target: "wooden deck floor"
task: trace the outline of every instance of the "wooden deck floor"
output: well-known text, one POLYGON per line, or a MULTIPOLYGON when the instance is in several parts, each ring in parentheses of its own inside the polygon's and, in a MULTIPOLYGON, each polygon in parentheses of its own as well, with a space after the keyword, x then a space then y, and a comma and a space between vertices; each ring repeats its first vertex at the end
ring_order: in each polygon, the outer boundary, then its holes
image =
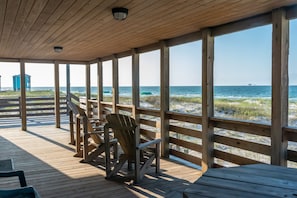
MULTIPOLYGON (((24 132, 17 128, 0 128, 0 159, 13 158, 16 169, 24 170, 28 184, 34 186, 43 198, 58 197, 182 197, 181 193, 190 183, 195 181, 201 176, 201 172, 197 169, 184 166, 169 160, 161 159, 161 174, 157 177, 152 173, 147 174, 141 183, 137 185, 133 185, 126 182, 110 181, 104 179, 105 173, 103 169, 87 164, 79 163, 80 159, 73 157, 74 151, 74 146, 68 144, 69 138, 68 125, 62 125, 62 129, 57 129, 52 125, 47 126, 29 126, 28 131, 24 132)), ((14 187, 18 184, 16 180, 0 178, 0 188, 14 187)))

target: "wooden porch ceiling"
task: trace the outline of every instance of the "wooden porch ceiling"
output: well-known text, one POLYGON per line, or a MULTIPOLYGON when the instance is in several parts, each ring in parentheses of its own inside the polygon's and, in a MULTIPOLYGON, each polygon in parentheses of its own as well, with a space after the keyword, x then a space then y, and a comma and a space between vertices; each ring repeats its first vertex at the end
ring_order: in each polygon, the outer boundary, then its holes
POLYGON ((193 0, 76 0, 0 0, 0 58, 44 59, 55 60, 73 60, 90 61, 98 58, 155 43, 161 40, 175 37, 194 32, 206 27, 210 27, 238 20, 267 12, 279 7, 292 5, 297 3, 297 0, 193 0), (128 18, 124 21, 117 21, 112 18, 111 8, 120 6, 127 7, 129 10, 128 18), (65 47, 62 53, 55 53, 52 47, 57 45, 65 47))

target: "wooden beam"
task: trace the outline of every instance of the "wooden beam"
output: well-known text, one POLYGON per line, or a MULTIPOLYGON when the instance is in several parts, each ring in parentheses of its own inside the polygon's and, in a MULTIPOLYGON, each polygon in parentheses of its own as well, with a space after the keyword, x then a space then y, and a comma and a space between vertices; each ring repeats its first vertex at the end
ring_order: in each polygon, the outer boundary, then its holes
POLYGON ((0 62, 15 62, 19 63, 20 61, 20 59, 6 58, 0 58, 0 62))
POLYGON ((117 58, 122 58, 127 57, 132 55, 132 50, 127 50, 129 51, 126 51, 119 53, 116 54, 117 58))
POLYGON ((201 39, 202 37, 201 31, 197 32, 195 32, 184 35, 170 39, 168 39, 166 43, 167 43, 169 47, 172 46, 178 45, 180 44, 184 44, 188 42, 191 42, 196 41, 201 39))
POLYGON ((161 42, 161 51, 160 55, 161 60, 160 71, 161 76, 160 77, 160 86, 161 84, 160 91, 160 113, 161 133, 162 142, 161 145, 161 155, 164 157, 169 158, 169 121, 167 113, 169 110, 169 48, 165 42, 161 42))
POLYGON ((271 13, 266 13, 268 14, 263 14, 258 16, 252 17, 245 19, 229 23, 222 25, 217 26, 212 28, 212 36, 217 36, 243 30, 251 28, 253 28, 269 24, 271 23, 271 13))
POLYGON ((203 147, 202 152, 202 171, 204 172, 210 167, 214 167, 214 159, 213 155, 214 145, 214 129, 209 123, 209 117, 213 117, 214 113, 213 92, 213 73, 214 51, 214 38, 211 34, 211 31, 209 29, 205 29, 202 33, 202 91, 202 143, 203 147))
POLYGON ((85 100, 86 106, 86 112, 88 117, 91 117, 90 108, 91 110, 90 105, 89 99, 91 98, 91 90, 90 75, 90 64, 86 64, 85 66, 86 84, 85 83, 86 89, 86 102, 85 100))
POLYGON ((132 105, 134 106, 133 111, 133 113, 132 113, 134 117, 137 122, 138 124, 139 122, 139 113, 137 113, 137 109, 139 108, 140 101, 139 97, 140 97, 139 77, 139 54, 136 49, 133 49, 132 58, 132 105))
POLYGON ((66 87, 67 99, 69 102, 71 98, 70 97, 70 86, 71 88, 70 79, 70 65, 68 64, 66 64, 66 87))
POLYGON ((87 64, 88 62, 89 61, 84 61, 72 60, 74 61, 68 60, 59 60, 43 59, 23 59, 24 62, 29 63, 50 63, 55 64, 53 63, 64 64, 87 64))
MULTIPOLYGON (((156 42, 158 43, 155 43, 144 46, 137 48, 138 53, 143 53, 156 50, 159 49, 160 49, 160 42, 156 42)), ((161 42, 163 42, 162 40, 161 42)))
POLYGON ((287 126, 288 118, 288 54, 289 32, 289 22, 286 18, 286 14, 284 9, 278 9, 273 11, 272 15, 273 21, 272 49, 272 112, 271 135, 271 163, 275 165, 281 165, 286 166, 287 161, 286 158, 287 157, 286 152, 288 143, 285 136, 282 132, 282 127, 287 126))
POLYGON ((297 5, 293 6, 291 6, 287 8, 287 12, 286 17, 288 19, 296 19, 297 17, 297 5))
POLYGON ((25 63, 22 59, 20 62, 20 77, 21 99, 20 103, 21 109, 21 114, 22 126, 22 130, 25 131, 27 130, 27 123, 26 106, 26 87, 25 70, 25 63))
POLYGON ((70 60, 56 60, 55 62, 59 63, 60 64, 80 64, 78 65, 84 64, 88 64, 89 62, 88 61, 84 61, 70 60))
POLYGON ((112 96, 112 100, 113 108, 112 108, 114 113, 117 113, 118 111, 116 107, 116 106, 119 102, 119 91, 118 70, 118 59, 115 55, 112 60, 112 91, 113 95, 112 96))
POLYGON ((54 75, 55 81, 55 114, 56 124, 56 128, 60 128, 60 91, 59 74, 59 64, 57 63, 55 63, 54 68, 54 73, 55 77, 54 75))
POLYGON ((115 55, 107 55, 109 56, 101 57, 100 58, 102 62, 113 60, 113 59, 115 55))
POLYGON ((103 119, 103 115, 101 103, 103 100, 103 76, 102 71, 103 73, 102 66, 102 62, 99 58, 97 61, 97 99, 98 105, 97 103, 98 113, 98 117, 99 119, 103 119))
MULTIPOLYGON (((139 91, 140 93, 139 78, 139 54, 137 50, 136 49, 132 49, 132 103, 133 107, 132 114, 138 126, 136 129, 135 134, 136 139, 135 143, 136 145, 140 143, 139 141, 140 139, 140 115, 137 110, 139 108, 140 100, 140 96, 139 91)), ((138 160, 140 159, 135 159, 138 160)), ((137 178, 137 175, 136 176, 137 178)))

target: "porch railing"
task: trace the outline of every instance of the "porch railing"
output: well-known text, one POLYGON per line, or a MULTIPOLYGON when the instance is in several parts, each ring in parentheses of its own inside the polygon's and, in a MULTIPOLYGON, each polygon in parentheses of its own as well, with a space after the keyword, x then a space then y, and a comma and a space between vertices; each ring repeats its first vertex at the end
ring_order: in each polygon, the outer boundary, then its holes
MULTIPOLYGON (((26 106, 27 116, 35 116, 54 115, 55 113, 55 108, 54 97, 36 97, 32 98, 28 97, 26 99, 26 106)), ((18 98, 10 98, 0 99, 0 118, 15 117, 21 117, 21 104, 19 96, 18 98)), ((67 111, 66 97, 60 97, 60 113, 64 115, 67 111)))
MULTIPOLYGON (((271 147, 271 125, 257 123, 233 120, 222 118, 213 117, 209 119, 209 127, 215 132, 212 139, 214 146, 213 152, 214 164, 215 167, 220 167, 240 165, 256 163, 271 163, 271 155, 273 155, 271 147)), ((202 159, 202 116, 180 113, 170 112, 166 112, 169 120, 169 154, 198 165, 201 165, 202 159)), ((153 137, 160 137, 160 111, 153 109, 138 108, 134 111, 139 115, 140 127, 141 133, 153 137)), ((285 156, 289 167, 297 167, 297 128, 288 127, 284 127, 282 132, 283 134, 283 145, 285 145, 284 152, 288 154, 285 156)), ((117 105, 118 112, 132 115, 133 109, 133 105, 117 105)), ((110 113, 112 110, 112 103, 106 102, 100 102, 101 107, 110 113)), ((91 106, 97 108, 97 100, 91 100, 91 106)), ((95 115, 97 110, 93 110, 95 115)))

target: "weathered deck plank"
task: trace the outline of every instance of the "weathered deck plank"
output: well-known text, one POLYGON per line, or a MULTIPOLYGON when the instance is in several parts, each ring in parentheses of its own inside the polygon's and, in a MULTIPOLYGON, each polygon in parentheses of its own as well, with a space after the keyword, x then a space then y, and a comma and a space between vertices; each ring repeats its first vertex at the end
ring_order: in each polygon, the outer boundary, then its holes
MULTIPOLYGON (((68 144, 69 140, 69 136, 68 125, 62 125, 62 129, 56 129, 53 124, 48 126, 29 126, 27 132, 23 132, 18 128, 0 129, 0 159, 13 158, 15 164, 15 168, 24 170, 28 184, 35 187, 42 197, 106 197, 162 197, 171 196, 182 197, 182 191, 192 182, 198 179, 201 174, 199 170, 177 164, 171 161, 165 160, 161 160, 161 173, 158 178, 154 174, 154 168, 143 180, 139 185, 130 185, 132 184, 105 180, 105 170, 88 164, 78 162, 82 159, 73 157, 75 147, 68 144)), ((16 180, 12 179, 6 179, 0 178, 0 188, 14 187, 18 184, 16 180)))

